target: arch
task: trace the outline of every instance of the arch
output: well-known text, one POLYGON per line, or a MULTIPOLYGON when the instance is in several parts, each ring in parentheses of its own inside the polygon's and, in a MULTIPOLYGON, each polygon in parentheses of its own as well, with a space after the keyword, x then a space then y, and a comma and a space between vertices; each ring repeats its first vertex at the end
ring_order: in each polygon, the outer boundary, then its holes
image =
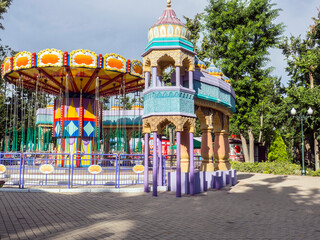
POLYGON ((188 118, 185 122, 183 126, 183 129, 189 131, 187 132, 194 133, 195 131, 195 123, 196 119, 194 118, 188 118))
POLYGON ((167 33, 166 35, 166 30, 165 26, 161 26, 160 29, 160 37, 166 37, 167 33))
POLYGON ((159 31, 158 27, 155 27, 154 30, 154 35, 155 39, 157 37, 159 37, 159 31))
POLYGON ((145 58, 147 59, 144 59, 144 67, 143 68, 144 72, 150 72, 151 70, 151 60, 149 58, 145 58))
POLYGON ((179 26, 178 25, 175 29, 175 36, 179 37, 181 34, 181 27, 179 26))
POLYGON ((176 127, 176 124, 171 120, 167 118, 165 118, 160 122, 159 123, 157 127, 158 129, 158 133, 161 134, 163 130, 167 125, 172 124, 176 127))
POLYGON ((174 58, 172 57, 174 56, 169 56, 171 55, 166 53, 164 54, 160 57, 158 58, 157 63, 158 68, 162 70, 162 71, 169 67, 173 67, 175 66, 175 62, 176 62, 174 58))
POLYGON ((148 38, 150 42, 153 38, 155 36, 153 35, 153 31, 151 28, 149 31, 148 38))
POLYGON ((174 32, 173 26, 170 24, 167 29, 168 36, 171 37, 173 36, 174 32))
POLYGON ((151 127, 149 122, 144 119, 143 120, 143 133, 151 133, 151 127))
POLYGON ((182 62, 182 66, 185 72, 186 71, 193 71, 193 66, 192 61, 189 57, 185 57, 182 62))

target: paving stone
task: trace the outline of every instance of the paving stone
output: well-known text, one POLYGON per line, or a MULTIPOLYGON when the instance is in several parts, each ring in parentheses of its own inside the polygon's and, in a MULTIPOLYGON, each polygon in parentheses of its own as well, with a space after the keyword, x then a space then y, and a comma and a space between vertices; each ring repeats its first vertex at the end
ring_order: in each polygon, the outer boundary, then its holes
POLYGON ((181 198, 176 198, 174 193, 166 192, 159 192, 158 197, 152 197, 151 193, 93 192, 37 192, 0 192, 0 239, 7 239, 169 239, 320 239, 320 178, 293 176, 278 176, 262 174, 239 174, 237 185, 219 191, 213 190, 193 197, 186 195, 181 198))

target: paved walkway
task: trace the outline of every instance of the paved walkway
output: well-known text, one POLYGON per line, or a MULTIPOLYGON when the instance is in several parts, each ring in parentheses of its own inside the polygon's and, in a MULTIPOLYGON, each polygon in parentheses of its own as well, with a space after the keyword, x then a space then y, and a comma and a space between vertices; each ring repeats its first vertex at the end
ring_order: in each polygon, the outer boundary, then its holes
POLYGON ((0 192, 0 239, 320 239, 320 178, 292 176, 280 176, 257 174, 241 174, 237 185, 231 188, 218 191, 213 190, 195 197, 185 196, 179 199, 173 193, 163 192, 156 198, 144 193, 24 193, 0 192))

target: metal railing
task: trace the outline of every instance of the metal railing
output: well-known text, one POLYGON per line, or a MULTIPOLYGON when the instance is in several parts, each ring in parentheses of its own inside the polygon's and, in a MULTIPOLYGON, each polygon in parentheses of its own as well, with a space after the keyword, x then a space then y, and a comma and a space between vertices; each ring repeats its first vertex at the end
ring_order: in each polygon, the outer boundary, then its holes
POLYGON ((144 176, 143 172, 145 171, 144 166, 144 155, 142 154, 120 154, 118 160, 118 168, 117 172, 118 176, 118 188, 122 185, 130 185, 143 184, 144 176))
POLYGON ((118 156, 115 154, 82 154, 78 153, 72 155, 72 159, 73 165, 72 163, 71 183, 71 187, 76 186, 101 185, 106 186, 117 186, 118 156))
MULTIPOLYGON (((60 153, 11 153, 0 153, 0 180, 4 180, 6 185, 18 185, 20 189, 26 186, 56 186, 72 188, 74 186, 88 186, 95 185, 120 187, 120 185, 130 185, 143 184, 144 180, 144 171, 148 171, 149 177, 149 182, 152 183, 152 161, 152 155, 149 155, 148 164, 148 169, 144 169, 144 154, 88 154, 78 153, 74 154, 60 153)), ((176 171, 176 155, 162 155, 162 180, 159 175, 160 171, 158 171, 158 181, 159 185, 166 185, 167 181, 167 171, 176 171)), ((201 156, 195 156, 195 168, 199 170, 201 163, 201 156)), ((157 164, 159 167, 159 157, 157 164)))
POLYGON ((22 158, 21 177, 21 186, 23 189, 25 185, 38 186, 66 186, 70 187, 71 179, 70 180, 71 172, 71 161, 70 154, 64 153, 24 153, 22 158))
POLYGON ((8 185, 18 185, 20 189, 21 185, 21 169, 22 157, 21 153, 0 153, 0 180, 4 181, 8 185))

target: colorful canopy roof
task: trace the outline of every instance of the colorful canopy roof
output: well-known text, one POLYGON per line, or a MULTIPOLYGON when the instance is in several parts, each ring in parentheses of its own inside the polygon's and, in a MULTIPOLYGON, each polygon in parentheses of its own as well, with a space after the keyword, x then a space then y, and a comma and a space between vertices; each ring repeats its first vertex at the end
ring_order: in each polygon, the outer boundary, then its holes
POLYGON ((191 33, 181 21, 177 17, 175 11, 171 7, 171 0, 168 0, 168 5, 158 20, 149 30, 148 38, 149 42, 146 48, 147 52, 150 48, 154 48, 181 47, 187 49, 185 50, 193 51, 193 44, 189 41, 191 33))
POLYGON ((212 63, 211 64, 207 69, 206 69, 209 74, 213 76, 217 76, 221 77, 223 75, 222 71, 218 68, 212 63))
POLYGON ((20 52, 13 57, 7 57, 2 65, 2 75, 4 79, 13 84, 25 87, 31 89, 35 89, 38 81, 38 90, 55 95, 60 94, 60 88, 62 92, 79 93, 81 88, 84 94, 95 94, 96 87, 100 86, 99 91, 100 96, 108 96, 118 94, 120 86, 125 86, 125 93, 141 90, 144 84, 142 63, 137 60, 132 60, 126 59, 120 55, 111 53, 103 56, 88 50, 75 50, 70 53, 61 51, 56 49, 46 49, 41 51, 37 54, 28 52, 20 52))
POLYGON ((179 18, 178 19, 175 12, 171 7, 171 1, 169 0, 168 2, 167 9, 165 9, 158 21, 151 27, 153 27, 165 24, 169 24, 180 25, 184 27, 186 26, 181 22, 179 18))
POLYGON ((206 65, 205 62, 201 61, 196 55, 195 57, 195 67, 201 69, 206 69, 206 65))

